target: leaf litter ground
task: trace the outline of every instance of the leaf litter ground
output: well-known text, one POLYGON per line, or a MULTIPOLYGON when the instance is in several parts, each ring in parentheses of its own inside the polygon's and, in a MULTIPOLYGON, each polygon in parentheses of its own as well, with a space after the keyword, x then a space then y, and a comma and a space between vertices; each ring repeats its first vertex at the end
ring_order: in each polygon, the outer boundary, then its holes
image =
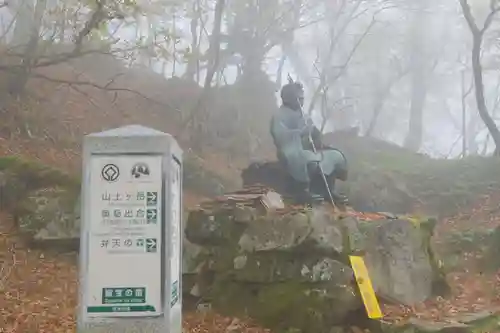
MULTIPOLYGON (((1 320, 0 333, 63 333, 75 332, 76 327, 75 316, 77 301, 77 274, 76 255, 63 255, 28 249, 23 245, 20 237, 16 234, 12 220, 9 216, 1 215, 0 220, 0 315, 1 320)), ((223 317, 214 313, 207 312, 203 313, 185 313, 184 318, 185 333, 201 333, 208 332, 213 333, 233 331, 248 333, 264 333, 269 331, 254 325, 251 321, 232 318, 223 317)))
MULTIPOLYGON (((416 317, 422 319, 432 319, 438 321, 451 321, 465 313, 476 313, 484 311, 489 311, 500 314, 500 271, 493 273, 483 273, 478 262, 482 259, 480 254, 463 252, 462 257, 462 263, 460 267, 447 275, 447 279, 452 291, 451 296, 446 298, 438 297, 429 300, 422 304, 412 307, 393 305, 384 306, 384 313, 389 321, 405 321, 411 317, 416 317)), ((437 244, 441 238, 451 232, 462 232, 477 229, 491 229, 500 226, 500 193, 481 197, 473 208, 452 217, 441 219, 436 228, 433 240, 437 244)))
MULTIPOLYGON (((1 260, 0 275, 0 315, 4 322, 2 329, 6 332, 17 333, 54 333, 75 331, 75 311, 77 303, 77 276, 76 255, 64 255, 48 253, 38 250, 31 250, 25 247, 16 232, 11 218, 3 214, 0 218, 0 256, 1 260)), ((479 312, 486 309, 491 311, 500 308, 498 293, 500 289, 500 275, 485 275, 464 270, 450 274, 448 278, 454 294, 448 299, 436 298, 418 306, 410 307, 395 305, 384 305, 383 309, 387 320, 399 322, 404 321, 411 317, 446 321, 461 313, 479 312)), ((193 333, 243 332, 260 333, 269 331, 254 325, 251 321, 225 317, 209 312, 199 313, 191 312, 184 315, 184 332, 193 333)))
MULTIPOLYGON (((77 301, 77 268, 75 255, 59 255, 30 250, 23 245, 21 239, 17 236, 10 218, 4 215, 0 217, 0 316, 3 322, 0 328, 7 332, 16 333, 75 332, 75 312, 77 301)), ((405 321, 412 317, 445 321, 450 320, 463 313, 478 312, 484 310, 497 311, 500 306, 500 274, 482 274, 473 269, 477 258, 471 253, 463 253, 470 265, 465 265, 461 271, 450 273, 448 278, 452 291, 452 296, 445 299, 439 297, 413 307, 394 305, 383 305, 383 310, 387 320, 397 322, 405 321)), ((474 209, 451 218, 442 220, 436 230, 437 238, 451 230, 466 230, 479 227, 493 228, 500 225, 500 195, 483 197, 474 209)), ((72 150, 49 149, 49 144, 43 141, 33 146, 33 139, 14 143, 0 138, 0 153, 7 155, 24 155, 64 169, 70 169, 79 163, 79 155, 72 150)), ((211 332, 215 333, 232 331, 243 332, 268 332, 248 321, 225 317, 212 313, 197 313, 191 312, 184 315, 184 325, 186 332, 211 332)))

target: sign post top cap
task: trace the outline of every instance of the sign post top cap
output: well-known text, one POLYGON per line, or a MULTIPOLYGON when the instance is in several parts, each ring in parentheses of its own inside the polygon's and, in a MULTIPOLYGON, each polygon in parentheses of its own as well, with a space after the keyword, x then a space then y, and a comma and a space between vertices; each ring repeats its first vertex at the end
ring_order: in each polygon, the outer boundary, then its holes
POLYGON ((130 125, 108 130, 102 132, 92 133, 87 135, 87 137, 149 137, 153 136, 156 137, 171 137, 171 135, 167 133, 162 132, 152 128, 147 127, 140 125, 130 125))

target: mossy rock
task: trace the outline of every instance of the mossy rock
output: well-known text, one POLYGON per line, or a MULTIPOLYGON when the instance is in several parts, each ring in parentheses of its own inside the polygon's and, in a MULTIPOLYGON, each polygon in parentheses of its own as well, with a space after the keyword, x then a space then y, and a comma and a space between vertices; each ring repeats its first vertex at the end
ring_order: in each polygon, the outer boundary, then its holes
POLYGON ((196 244, 204 246, 217 246, 228 245, 237 243, 243 232, 248 227, 244 224, 237 221, 235 211, 222 210, 214 212, 210 212, 202 210, 194 210, 189 213, 186 223, 185 232, 187 239, 196 244))
POLYGON ((186 237, 192 242, 210 250, 209 268, 217 272, 230 272, 235 280, 256 283, 291 281, 302 282, 309 279, 302 271, 313 271, 313 267, 326 258, 350 265, 349 255, 363 255, 377 292, 386 298, 409 305, 421 302, 437 293, 443 295, 448 287, 443 272, 434 257, 430 243, 436 220, 422 217, 405 217, 398 219, 385 219, 377 221, 360 222, 354 217, 340 217, 321 207, 317 207, 311 210, 296 211, 286 214, 275 214, 259 215, 249 207, 251 214, 238 214, 244 208, 224 209, 216 209, 209 211, 198 210, 190 213, 186 227, 186 237))
POLYGON ((226 315, 239 316, 248 315, 263 325, 277 331, 285 331, 291 329, 296 329, 302 332, 327 332, 333 326, 342 323, 348 313, 362 307, 359 296, 350 281, 340 281, 334 285, 300 283, 291 281, 273 284, 248 284, 222 279, 215 283, 212 293, 212 303, 217 310, 226 315))
MULTIPOLYGON (((233 280, 237 281, 253 283, 273 283, 291 281, 316 283, 323 282, 345 280, 352 276, 352 270, 342 263, 336 260, 330 258, 312 254, 307 255, 287 252, 274 251, 276 252, 268 252, 241 254, 232 260, 230 267, 219 265, 216 269, 221 273, 225 273, 231 276, 233 280)), ((215 262, 221 262, 215 256, 215 262)))
POLYGON ((447 286, 446 280, 434 256, 430 243, 436 221, 434 219, 401 217, 397 219, 392 219, 364 222, 359 222, 359 227, 364 236, 365 248, 365 260, 377 293, 387 299, 410 305, 421 302, 438 292, 441 294, 445 293, 447 286))
POLYGON ((79 179, 57 169, 52 168, 33 161, 24 160, 20 158, 11 156, 0 157, 0 208, 8 211, 16 209, 19 203, 27 196, 29 192, 43 188, 61 187, 66 189, 71 193, 79 192, 80 187, 80 183, 79 179))
POLYGON ((19 230, 31 246, 56 249, 60 251, 73 251, 78 250, 80 229, 79 208, 79 198, 77 194, 67 189, 59 187, 45 188, 30 192, 24 200, 17 207, 15 213, 15 217, 19 230))
POLYGON ((256 209, 235 207, 234 209, 220 209, 212 211, 198 210, 191 211, 187 220, 185 232, 187 238, 192 242, 204 246, 223 246, 227 249, 232 249, 234 255, 243 252, 287 251, 300 252, 306 252, 315 251, 333 255, 343 252, 344 240, 340 224, 335 217, 322 213, 320 209, 312 211, 295 212, 288 214, 258 214, 256 209))

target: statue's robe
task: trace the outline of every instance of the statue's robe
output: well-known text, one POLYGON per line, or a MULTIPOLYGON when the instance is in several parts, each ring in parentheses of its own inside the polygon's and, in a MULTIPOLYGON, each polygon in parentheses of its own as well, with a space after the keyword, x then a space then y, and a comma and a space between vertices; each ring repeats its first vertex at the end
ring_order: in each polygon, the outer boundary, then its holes
POLYGON ((271 132, 277 151, 278 158, 287 170, 291 177, 299 182, 306 183, 310 183, 312 170, 317 170, 319 164, 325 176, 330 176, 335 170, 338 167, 346 168, 346 161, 344 155, 337 149, 319 150, 315 153, 310 150, 306 150, 303 145, 303 136, 307 134, 308 124, 312 123, 310 119, 305 120, 300 111, 295 111, 285 106, 281 106, 275 115, 273 115, 271 122, 271 132))

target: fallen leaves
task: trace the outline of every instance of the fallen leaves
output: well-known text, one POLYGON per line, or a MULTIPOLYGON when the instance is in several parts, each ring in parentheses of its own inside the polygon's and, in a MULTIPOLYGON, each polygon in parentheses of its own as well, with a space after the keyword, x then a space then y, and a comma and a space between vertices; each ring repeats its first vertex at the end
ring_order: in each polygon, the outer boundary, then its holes
POLYGON ((457 272, 448 275, 448 282, 452 290, 452 295, 446 298, 440 297, 436 297, 425 302, 412 307, 400 305, 383 305, 383 311, 386 320, 393 322, 403 322, 411 318, 427 319, 439 321, 447 321, 467 313, 474 313, 485 311, 499 312, 500 308, 500 300, 499 296, 500 286, 500 275, 496 274, 491 276, 487 276, 482 274, 465 272, 457 272))
MULTIPOLYGON (((0 293, 0 317, 2 321, 0 328, 1 333, 70 333, 76 331, 76 316, 78 283, 77 278, 76 254, 64 255, 43 252, 29 249, 23 246, 22 239, 16 235, 11 217, 0 213, 0 267, 6 267, 0 277, 3 282, 3 289, 0 293)), ((250 321, 224 317, 211 312, 184 314, 184 333, 228 333, 232 332, 245 333, 269 333, 269 331, 261 328, 250 321)))
MULTIPOLYGON (((397 305, 383 305, 384 313, 389 321, 405 321, 412 317, 442 321, 446 321, 467 313, 474 313, 485 311, 500 312, 500 270, 494 274, 483 274, 478 268, 477 262, 482 257, 475 253, 469 253, 463 252, 461 256, 461 265, 459 270, 448 274, 447 279, 452 291, 451 296, 446 298, 436 297, 416 306, 412 307, 397 305)), ((500 193, 481 197, 473 209, 439 221, 433 241, 438 244, 441 238, 452 231, 466 231, 478 228, 491 229, 500 226, 500 193)))
POLYGON ((3 291, 0 295, 0 317, 5 318, 5 324, 2 328, 7 332, 37 332, 44 333, 74 332, 74 310, 76 305, 77 277, 77 271, 71 259, 66 256, 42 256, 42 252, 23 248, 21 239, 14 235, 11 220, 3 214, 0 218, 0 253, 4 254, 9 253, 13 255, 5 261, 10 268, 10 274, 5 278, 3 291))
POLYGON ((436 235, 444 234, 449 231, 464 231, 478 228, 491 229, 500 226, 500 192, 487 195, 485 195, 479 198, 473 208, 469 210, 460 213, 455 216, 442 219, 439 223, 436 229, 436 235))
POLYGON ((270 330, 261 328, 250 320, 242 320, 235 318, 230 318, 219 315, 213 312, 208 312, 206 313, 192 313, 184 315, 184 321, 183 326, 184 332, 195 333, 230 333, 234 332, 241 333, 269 333, 270 330))

